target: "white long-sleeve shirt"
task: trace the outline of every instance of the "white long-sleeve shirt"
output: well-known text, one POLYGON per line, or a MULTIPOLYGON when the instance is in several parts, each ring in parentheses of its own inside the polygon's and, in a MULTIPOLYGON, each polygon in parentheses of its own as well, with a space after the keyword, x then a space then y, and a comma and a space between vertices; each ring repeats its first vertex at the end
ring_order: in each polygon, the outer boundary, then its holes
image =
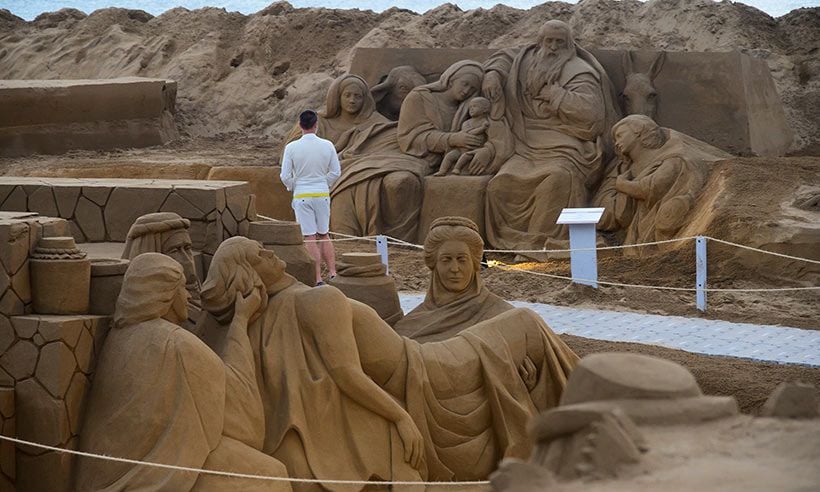
POLYGON ((340 165, 336 151, 332 142, 321 138, 312 133, 306 133, 299 139, 287 144, 283 153, 280 176, 282 182, 289 191, 293 191, 293 199, 300 198, 329 196, 329 190, 341 174, 340 165))

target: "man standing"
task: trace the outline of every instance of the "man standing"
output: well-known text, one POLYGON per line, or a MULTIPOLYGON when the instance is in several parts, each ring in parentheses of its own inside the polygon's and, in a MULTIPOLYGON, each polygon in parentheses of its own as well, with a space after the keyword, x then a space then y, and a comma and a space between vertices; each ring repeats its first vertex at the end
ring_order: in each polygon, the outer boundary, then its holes
POLYGON ((335 251, 328 237, 330 217, 330 189, 339 177, 341 173, 339 160, 333 142, 317 137, 318 115, 314 110, 304 110, 299 117, 299 126, 302 132, 301 138, 286 145, 283 154, 281 166, 281 181, 289 191, 293 192, 292 206, 306 242, 307 249, 316 262, 316 285, 324 285, 321 275, 321 266, 323 259, 332 277, 336 276, 335 251))
POLYGON ((567 230, 555 223, 563 207, 587 207, 589 185, 594 185, 600 169, 604 145, 600 138, 606 129, 611 103, 605 73, 593 56, 576 46, 569 25, 557 20, 550 20, 540 29, 538 43, 519 49, 497 51, 485 64, 486 73, 482 88, 484 95, 493 102, 493 119, 505 117, 515 138, 514 153, 505 160, 501 160, 497 175, 488 184, 486 210, 487 239, 494 247, 514 249, 537 249, 567 241, 567 230))

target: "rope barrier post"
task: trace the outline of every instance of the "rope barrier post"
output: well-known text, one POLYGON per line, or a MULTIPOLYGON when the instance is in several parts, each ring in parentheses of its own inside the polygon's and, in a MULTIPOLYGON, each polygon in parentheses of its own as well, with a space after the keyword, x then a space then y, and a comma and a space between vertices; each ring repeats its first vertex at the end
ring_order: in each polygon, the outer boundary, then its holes
POLYGON ((383 235, 376 235, 376 251, 380 254, 382 263, 386 266, 386 274, 389 274, 388 251, 388 246, 387 237, 383 235))
POLYGON ((564 208, 559 216, 556 224, 564 224, 569 226, 571 273, 574 282, 590 286, 594 288, 598 288, 597 275, 596 227, 604 211, 604 208, 564 208))
POLYGON ((706 305, 707 261, 706 237, 701 236, 696 237, 696 301, 697 309, 703 312, 706 312, 706 305))

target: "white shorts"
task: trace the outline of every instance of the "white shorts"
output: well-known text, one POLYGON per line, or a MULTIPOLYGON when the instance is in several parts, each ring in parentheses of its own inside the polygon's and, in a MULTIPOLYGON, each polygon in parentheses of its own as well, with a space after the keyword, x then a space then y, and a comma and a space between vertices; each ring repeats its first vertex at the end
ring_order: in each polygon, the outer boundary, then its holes
POLYGON ((300 224, 303 236, 308 236, 316 234, 327 234, 329 230, 330 210, 330 197, 308 197, 306 198, 295 198, 292 202, 292 207, 295 213, 296 221, 300 224))

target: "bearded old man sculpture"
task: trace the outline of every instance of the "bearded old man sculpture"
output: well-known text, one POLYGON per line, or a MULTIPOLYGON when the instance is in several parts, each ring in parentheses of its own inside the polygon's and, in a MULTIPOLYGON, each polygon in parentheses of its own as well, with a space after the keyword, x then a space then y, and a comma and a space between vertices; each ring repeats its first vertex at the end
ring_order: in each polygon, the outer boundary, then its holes
MULTIPOLYGON (((203 292, 204 307, 211 314, 206 320, 205 339, 219 352, 222 348, 220 324, 230 320, 235 298, 263 285, 269 296, 260 318, 249 327, 265 414, 264 451, 285 463, 291 476, 322 479, 463 480, 486 478, 502 457, 523 455, 531 444, 525 425, 536 412, 556 406, 576 357, 561 350, 524 310, 511 310, 440 343, 422 344, 399 336, 369 307, 348 299, 333 287, 307 288, 285 273, 279 259, 249 239, 237 237, 225 241, 215 254, 203 292)), ((324 483, 326 490, 342 490, 342 486, 324 483)), ((311 489, 308 485, 294 484, 295 489, 311 489)))
POLYGON ((482 87, 483 92, 494 104, 493 118, 506 117, 515 139, 514 153, 505 160, 487 188, 486 233, 489 243, 498 248, 519 249, 538 249, 555 240, 564 241, 568 238, 566 228, 555 223, 563 207, 587 207, 589 198, 589 188, 595 185, 600 176, 604 147, 602 136, 608 127, 607 121, 614 123, 616 109, 613 102, 608 79, 603 69, 593 56, 575 44, 570 27, 564 22, 552 20, 544 24, 539 34, 538 43, 519 50, 509 49, 496 52, 485 64, 486 73, 482 87))
MULTIPOLYGON (((126 273, 114 316, 114 325, 104 343, 87 403, 79 450, 122 458, 210 470, 279 476, 286 476, 285 466, 261 452, 264 425, 262 404, 258 390, 247 328, 263 297, 259 291, 249 291, 249 296, 236 298, 234 315, 225 333, 227 344, 222 360, 197 337, 179 326, 187 317, 186 281, 182 267, 168 256, 156 253, 146 253, 133 258, 126 273)), ((258 481, 187 472, 80 457, 77 463, 75 488, 82 491, 116 490, 220 491, 224 490, 291 491, 288 482, 258 481)))

